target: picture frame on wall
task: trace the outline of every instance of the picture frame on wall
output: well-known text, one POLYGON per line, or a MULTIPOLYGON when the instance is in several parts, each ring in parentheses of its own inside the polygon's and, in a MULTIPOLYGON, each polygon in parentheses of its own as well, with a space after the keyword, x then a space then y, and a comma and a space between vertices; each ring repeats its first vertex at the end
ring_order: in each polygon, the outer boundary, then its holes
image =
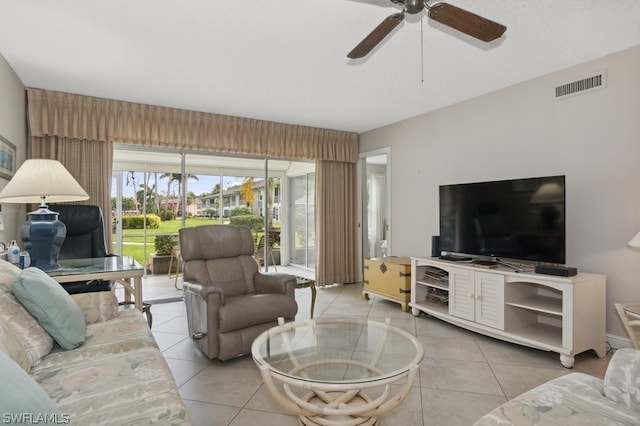
POLYGON ((13 144, 1 135, 0 136, 0 177, 8 180, 11 179, 15 172, 16 162, 16 148, 14 144, 13 144))

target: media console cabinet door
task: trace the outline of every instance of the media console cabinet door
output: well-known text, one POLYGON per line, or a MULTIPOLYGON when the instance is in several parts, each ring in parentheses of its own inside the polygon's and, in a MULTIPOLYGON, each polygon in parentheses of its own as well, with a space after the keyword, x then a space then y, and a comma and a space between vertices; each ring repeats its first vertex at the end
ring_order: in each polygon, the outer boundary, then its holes
POLYGON ((467 269, 448 268, 450 293, 449 298, 449 313, 454 316, 462 318, 471 321, 475 321, 475 301, 474 297, 475 287, 473 272, 467 269))
POLYGON ((380 258, 365 259, 363 297, 368 298, 369 294, 377 295, 383 298, 400 304, 403 311, 408 312, 411 292, 411 262, 410 258, 402 257, 386 257, 380 258))

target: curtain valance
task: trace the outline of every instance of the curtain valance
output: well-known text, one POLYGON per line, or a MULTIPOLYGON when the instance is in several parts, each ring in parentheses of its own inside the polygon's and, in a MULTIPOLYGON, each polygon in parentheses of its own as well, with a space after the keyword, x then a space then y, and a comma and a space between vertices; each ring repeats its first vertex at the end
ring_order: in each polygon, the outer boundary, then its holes
POLYGON ((38 89, 28 89, 28 114, 31 137, 53 136, 71 139, 126 143, 135 145, 165 147, 179 149, 224 152, 263 156, 275 158, 304 159, 355 163, 358 159, 358 137, 355 133, 280 123, 134 103, 38 89))

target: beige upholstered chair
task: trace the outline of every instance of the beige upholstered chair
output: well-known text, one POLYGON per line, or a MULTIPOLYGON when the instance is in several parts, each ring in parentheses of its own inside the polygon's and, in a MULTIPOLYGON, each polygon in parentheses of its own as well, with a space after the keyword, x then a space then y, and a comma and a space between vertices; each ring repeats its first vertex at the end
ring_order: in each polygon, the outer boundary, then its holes
POLYGON ((281 273, 269 274, 259 272, 257 263, 254 258, 254 240, 248 227, 228 225, 206 225, 193 228, 180 229, 179 234, 182 259, 184 263, 183 276, 183 292, 187 310, 189 333, 200 349, 210 358, 224 360, 250 353, 252 342, 261 332, 277 324, 278 316, 290 321, 294 319, 298 308, 294 294, 296 282, 295 276, 281 273))
POLYGON ((635 303, 619 304, 614 304, 623 325, 630 339, 632 344, 635 349, 640 349, 640 303, 635 303))

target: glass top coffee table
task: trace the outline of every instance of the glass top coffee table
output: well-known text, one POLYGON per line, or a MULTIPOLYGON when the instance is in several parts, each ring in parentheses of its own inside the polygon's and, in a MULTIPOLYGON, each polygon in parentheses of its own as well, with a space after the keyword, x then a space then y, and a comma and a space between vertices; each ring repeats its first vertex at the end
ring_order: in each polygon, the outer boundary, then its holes
POLYGON ((142 298, 142 279, 144 272, 143 266, 129 256, 109 256, 109 257, 74 259, 59 259, 60 268, 50 270, 46 271, 53 279, 62 284, 70 282, 83 281, 88 281, 94 279, 101 279, 114 281, 120 283, 124 288, 124 294, 125 302, 131 302, 131 297, 133 294, 135 307, 142 312, 144 308, 142 298))
POLYGON ((306 425, 376 425, 377 418, 397 406, 408 394, 415 380, 424 351, 421 345, 414 336, 390 324, 390 320, 379 322, 354 318, 321 318, 314 320, 308 320, 285 323, 280 318, 280 324, 264 332, 255 339, 252 346, 252 355, 270 392, 285 409, 297 415, 300 423, 306 425), (392 388, 392 384, 403 385, 392 388))

